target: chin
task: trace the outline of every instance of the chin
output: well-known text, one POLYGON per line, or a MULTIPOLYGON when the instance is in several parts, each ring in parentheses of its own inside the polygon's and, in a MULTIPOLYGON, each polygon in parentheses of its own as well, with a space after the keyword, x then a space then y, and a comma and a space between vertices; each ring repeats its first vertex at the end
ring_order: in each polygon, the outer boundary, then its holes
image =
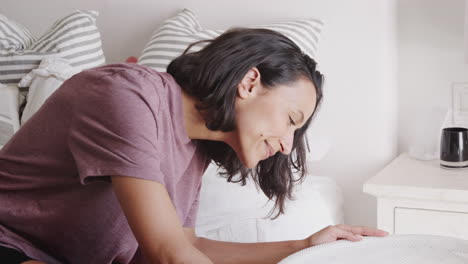
POLYGON ((244 153, 238 148, 233 148, 239 160, 244 167, 248 169, 251 169, 255 167, 259 161, 254 159, 254 157, 250 157, 244 153))
POLYGON ((254 169, 258 164, 261 160, 262 159, 258 157, 261 155, 257 155, 256 149, 253 149, 253 151, 242 151, 249 148, 243 148, 239 145, 235 146, 236 147, 231 146, 232 148, 235 152, 239 160, 245 168, 250 169, 254 169))
POLYGON ((257 166, 258 162, 252 162, 248 164, 243 165, 247 168, 250 169, 256 168, 255 167, 257 166))
POLYGON ((238 154, 239 159, 243 166, 247 168, 247 169, 251 169, 257 165, 253 162, 248 160, 244 157, 240 158, 238 154))
POLYGON ((251 158, 250 159, 245 157, 245 156, 241 159, 240 160, 244 167, 246 167, 248 169, 252 169, 256 167, 259 161, 259 160, 251 158))

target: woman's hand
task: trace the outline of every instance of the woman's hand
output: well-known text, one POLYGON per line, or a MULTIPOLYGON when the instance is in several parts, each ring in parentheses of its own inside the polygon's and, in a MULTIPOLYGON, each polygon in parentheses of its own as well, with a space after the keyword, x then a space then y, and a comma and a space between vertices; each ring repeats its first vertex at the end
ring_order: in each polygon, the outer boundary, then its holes
POLYGON ((329 226, 315 233, 306 239, 305 238, 307 247, 310 247, 342 239, 346 239, 352 241, 358 241, 362 239, 362 236, 376 236, 383 237, 388 235, 388 232, 381 230, 368 227, 364 226, 355 226, 338 224, 340 225, 329 226))

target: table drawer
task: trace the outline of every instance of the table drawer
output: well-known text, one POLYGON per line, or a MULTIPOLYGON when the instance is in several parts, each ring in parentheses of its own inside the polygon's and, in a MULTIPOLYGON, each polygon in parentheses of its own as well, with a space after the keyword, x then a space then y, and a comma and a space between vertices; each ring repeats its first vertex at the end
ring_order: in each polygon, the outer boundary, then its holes
POLYGON ((423 209, 405 208, 397 207, 395 210, 395 219, 394 226, 395 234, 423 234, 447 236, 460 238, 468 240, 468 213, 445 211, 423 209))

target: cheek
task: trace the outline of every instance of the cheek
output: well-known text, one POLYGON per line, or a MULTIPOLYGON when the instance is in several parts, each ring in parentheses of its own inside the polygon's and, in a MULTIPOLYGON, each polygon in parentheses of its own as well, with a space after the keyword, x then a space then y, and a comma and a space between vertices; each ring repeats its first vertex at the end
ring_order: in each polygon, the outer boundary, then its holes
POLYGON ((262 135, 264 131, 265 123, 265 117, 263 113, 262 109, 255 106, 251 106, 245 111, 241 111, 236 113, 236 122, 238 142, 237 149, 237 154, 240 159, 246 167, 254 167, 261 158, 261 151, 259 142, 262 141, 262 135))
POLYGON ((265 157, 265 146, 264 139, 280 138, 288 128, 288 121, 289 121, 287 112, 279 108, 277 102, 273 102, 273 100, 262 100, 243 108, 236 113, 236 122, 238 137, 238 154, 245 163, 256 165, 257 162, 265 157))
POLYGON ((284 132, 287 128, 289 120, 287 113, 278 109, 272 109, 263 112, 261 117, 258 121, 259 125, 261 125, 260 130, 261 128, 261 134, 265 137, 280 137, 284 132))
POLYGON ((242 131, 242 135, 246 137, 253 138, 257 138, 264 136, 270 135, 276 131, 280 123, 278 115, 275 111, 268 111, 267 109, 263 109, 259 107, 250 109, 248 113, 240 116, 237 125, 239 130, 242 131))
POLYGON ((289 120, 287 112, 281 109, 272 102, 259 102, 256 104, 252 105, 245 111, 238 114, 237 126, 241 136, 244 137, 249 138, 249 141, 254 141, 263 140, 269 137, 281 137, 287 129, 289 120))

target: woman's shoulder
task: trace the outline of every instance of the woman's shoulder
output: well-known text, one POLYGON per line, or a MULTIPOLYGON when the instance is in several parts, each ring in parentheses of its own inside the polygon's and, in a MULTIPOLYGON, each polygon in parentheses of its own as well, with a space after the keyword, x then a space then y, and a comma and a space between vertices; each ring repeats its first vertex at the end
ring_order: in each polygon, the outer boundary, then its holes
POLYGON ((174 80, 171 75, 165 72, 160 72, 150 67, 144 65, 133 63, 124 62, 120 63, 115 63, 107 64, 95 67, 85 70, 80 73, 90 75, 104 76, 118 74, 130 75, 141 76, 146 76, 152 78, 161 78, 170 80, 174 80))
POLYGON ((93 90, 93 87, 99 90, 101 94, 106 92, 115 93, 120 90, 118 89, 133 90, 143 94, 151 93, 152 94, 155 92, 162 96, 167 93, 168 88, 171 90, 178 85, 174 78, 169 74, 165 72, 159 72, 154 69, 147 66, 133 63, 113 63, 91 68, 80 72, 71 77, 68 82, 69 84, 74 83, 79 86, 86 84, 86 88, 81 87, 81 92, 93 90))
POLYGON ((117 113, 121 109, 126 111, 137 108, 143 111, 145 107, 150 109, 156 117, 165 113, 172 114, 180 111, 181 106, 180 88, 170 74, 157 71, 146 66, 132 63, 116 63, 96 67, 81 72, 68 79, 61 88, 61 93, 67 101, 71 101, 71 103, 77 111, 104 111, 112 113, 117 113))

